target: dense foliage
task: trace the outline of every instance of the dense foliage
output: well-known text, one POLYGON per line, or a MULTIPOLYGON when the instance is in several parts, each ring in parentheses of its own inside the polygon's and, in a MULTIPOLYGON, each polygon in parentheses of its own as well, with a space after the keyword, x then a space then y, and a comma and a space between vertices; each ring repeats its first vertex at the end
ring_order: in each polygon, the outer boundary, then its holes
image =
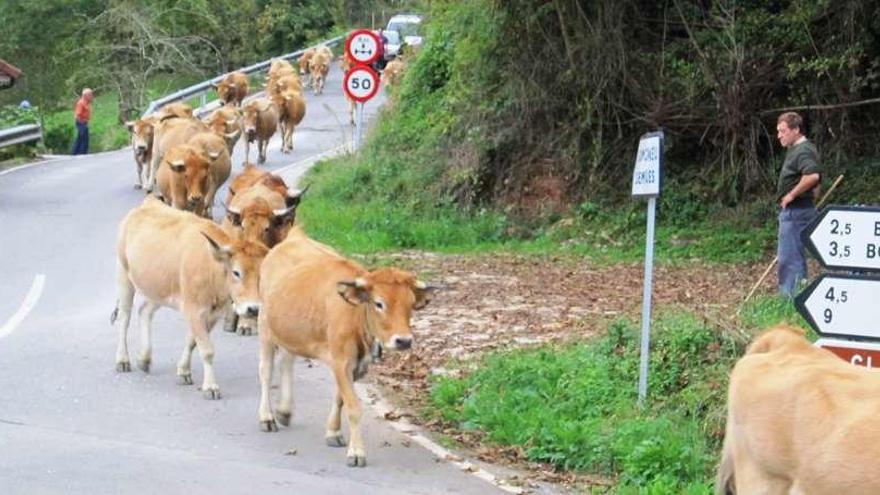
MULTIPOLYGON (((823 152, 830 180, 840 173, 862 178, 876 161, 877 91, 880 86, 880 22, 874 1, 831 2, 823 0, 693 2, 685 0, 598 2, 572 0, 507 2, 479 0, 471 2, 435 2, 428 44, 413 66, 400 96, 400 120, 414 123, 413 129, 396 129, 415 138, 399 147, 411 159, 429 136, 423 166, 443 167, 444 181, 440 197, 451 195, 458 203, 515 205, 534 215, 537 201, 570 205, 588 200, 601 203, 627 195, 637 138, 644 133, 663 127, 667 137, 667 178, 675 180, 693 200, 711 207, 736 205, 753 198, 764 198, 773 187, 782 153, 775 139, 775 118, 784 109, 796 109, 805 114, 807 131, 823 152)), ((847 180, 838 195, 850 201, 873 201, 872 188, 857 180, 847 180)))

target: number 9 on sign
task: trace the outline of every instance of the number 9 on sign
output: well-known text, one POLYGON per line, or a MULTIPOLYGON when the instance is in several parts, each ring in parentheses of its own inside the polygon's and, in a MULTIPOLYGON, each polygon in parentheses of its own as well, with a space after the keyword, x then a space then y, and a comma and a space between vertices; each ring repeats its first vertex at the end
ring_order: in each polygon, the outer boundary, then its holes
POLYGON ((379 88, 379 76, 372 68, 364 66, 356 66, 345 75, 344 82, 344 90, 349 98, 358 102, 364 102, 370 99, 375 95, 379 88))

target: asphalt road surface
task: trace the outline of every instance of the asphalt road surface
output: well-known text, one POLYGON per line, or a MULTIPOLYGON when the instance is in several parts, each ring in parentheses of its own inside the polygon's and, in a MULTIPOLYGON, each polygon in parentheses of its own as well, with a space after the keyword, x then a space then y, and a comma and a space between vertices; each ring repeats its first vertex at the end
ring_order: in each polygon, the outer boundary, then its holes
MULTIPOLYGON (((163 308, 155 316, 153 364, 150 374, 115 372, 116 333, 108 320, 116 302, 114 245, 118 221, 144 198, 142 192, 133 188, 136 176, 131 149, 78 157, 59 158, 0 174, 0 470, 0 494, 292 494, 486 494, 500 490, 438 458, 383 422, 365 403, 364 422, 368 467, 348 468, 345 462, 346 450, 324 446, 324 424, 331 400, 333 378, 324 365, 297 360, 293 425, 271 434, 260 431, 257 414, 259 397, 257 338, 224 333, 219 325, 212 334, 217 377, 223 397, 215 401, 205 400, 197 389, 201 379, 201 362, 196 351, 193 360, 194 386, 177 385, 175 371, 187 328, 181 316, 171 309, 163 308)), ((272 141, 266 168, 282 172, 290 186, 320 154, 340 149, 352 136, 338 68, 334 67, 323 96, 308 95, 306 117, 295 133, 293 154, 280 154, 278 136, 272 141)), ((135 317, 129 332, 130 354, 135 357, 139 344, 135 317)), ((234 155, 233 174, 241 169, 243 146, 239 142, 234 155)), ((381 99, 367 103, 368 118, 374 118, 381 99)))

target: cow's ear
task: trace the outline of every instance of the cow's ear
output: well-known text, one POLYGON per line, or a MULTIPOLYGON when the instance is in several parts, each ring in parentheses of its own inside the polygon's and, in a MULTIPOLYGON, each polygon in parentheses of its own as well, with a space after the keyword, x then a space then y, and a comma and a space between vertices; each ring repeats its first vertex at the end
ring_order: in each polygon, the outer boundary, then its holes
POLYGON ((136 122, 132 121, 128 121, 123 125, 125 125, 129 132, 130 132, 133 130, 134 124, 136 122))
POLYGON ((208 241, 212 248, 213 255, 216 261, 223 263, 228 263, 231 258, 232 252, 230 246, 222 246, 216 241, 208 234, 203 231, 199 231, 208 241))
POLYGON ((241 215, 239 212, 232 210, 227 210, 227 217, 230 221, 235 227, 241 227, 242 221, 241 215))
POLYGON ((421 281, 416 281, 414 284, 413 289, 416 299, 412 309, 418 310, 422 309, 430 302, 433 297, 435 292, 441 288, 435 285, 427 284, 421 281))
POLYGON ((353 305, 357 305, 366 302, 370 300, 370 287, 366 280, 362 278, 358 278, 353 281, 342 281, 337 283, 337 291, 342 298, 347 302, 353 305))

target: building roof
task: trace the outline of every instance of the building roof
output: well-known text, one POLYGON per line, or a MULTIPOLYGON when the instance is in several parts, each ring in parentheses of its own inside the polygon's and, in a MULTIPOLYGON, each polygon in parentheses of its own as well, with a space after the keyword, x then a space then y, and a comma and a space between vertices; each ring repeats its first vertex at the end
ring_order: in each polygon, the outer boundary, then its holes
POLYGON ((0 74, 3 74, 14 80, 19 78, 22 74, 21 70, 5 61, 2 59, 0 59, 0 74))

